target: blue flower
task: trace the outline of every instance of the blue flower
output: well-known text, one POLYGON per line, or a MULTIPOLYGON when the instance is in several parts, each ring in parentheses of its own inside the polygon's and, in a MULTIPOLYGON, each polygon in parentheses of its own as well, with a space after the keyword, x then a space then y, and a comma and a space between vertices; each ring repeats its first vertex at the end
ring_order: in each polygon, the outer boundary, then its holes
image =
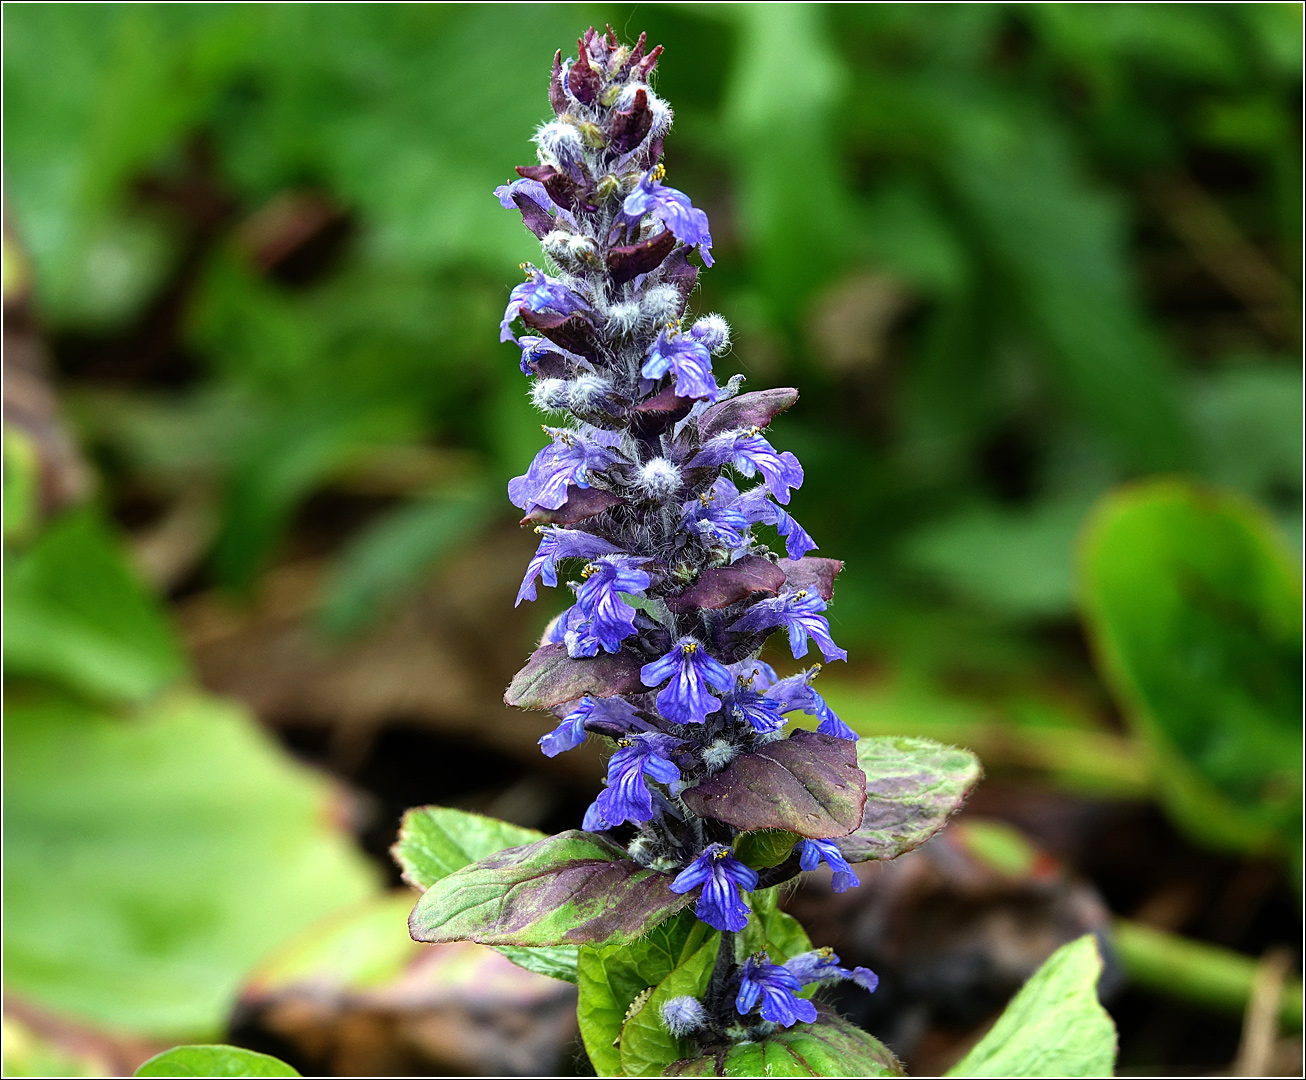
POLYGON ((741 686, 732 693, 727 704, 727 711, 737 719, 747 721, 757 733, 768 733, 776 731, 785 726, 786 720, 777 709, 775 703, 762 694, 741 686))
POLYGON ((731 631, 755 633, 774 627, 784 626, 788 631, 792 655, 799 659, 807 654, 809 636, 816 641, 827 661, 847 659, 847 653, 833 642, 827 620, 820 612, 826 610, 825 601, 814 591, 803 589, 796 591, 785 591, 778 596, 759 601, 742 617, 731 625, 731 631))
POLYGON ((742 494, 731 507, 745 516, 750 523, 765 523, 775 526, 779 534, 786 542, 786 554, 791 559, 798 559, 818 547, 814 540, 790 514, 771 500, 769 488, 764 485, 742 494))
POLYGON ((691 334, 687 335, 674 331, 663 330, 655 341, 641 370, 643 378, 659 380, 671 370, 675 374, 675 395, 684 398, 706 399, 714 402, 721 392, 712 374, 710 353, 707 347, 691 334))
POLYGON ((721 544, 732 550, 744 548, 747 544, 746 535, 751 523, 750 519, 736 504, 739 492, 728 479, 721 477, 716 480, 711 489, 694 500, 684 505, 682 520, 687 529, 698 534, 709 544, 721 544))
POLYGON ((787 968, 770 963, 763 951, 745 960, 740 973, 741 980, 735 1003, 737 1013, 747 1015, 761 1000, 761 1015, 763 1019, 787 1028, 800 1021, 808 1023, 815 1021, 817 1014, 814 1003, 798 996, 802 988, 800 980, 787 968))
POLYGON ((690 467, 732 464, 744 477, 751 477, 760 472, 771 495, 781 504, 788 504, 790 497, 790 489, 800 487, 804 478, 802 466, 790 451, 778 452, 755 428, 725 433, 710 439, 690 463, 690 467))
POLYGON ((549 280, 541 271, 530 269, 531 279, 512 288, 502 321, 500 341, 517 341, 510 325, 523 309, 537 314, 547 310, 563 315, 590 309, 588 305, 581 297, 565 286, 549 280))
POLYGON ((592 623, 578 605, 573 605, 550 623, 543 637, 545 643, 560 643, 566 645, 569 656, 575 658, 596 656, 601 646, 600 640, 592 634, 592 623))
POLYGON ((594 442, 576 430, 545 428, 554 441, 538 453, 525 474, 509 481, 508 494, 513 504, 528 512, 533 508, 558 509, 567 501, 569 484, 584 488, 589 487, 588 471, 600 471, 611 466, 617 459, 610 449, 594 442))
POLYGON ((518 593, 515 606, 519 606, 524 599, 534 601, 537 597, 535 582, 540 578, 548 587, 556 587, 558 582, 556 567, 557 562, 566 558, 591 558, 604 555, 623 554, 617 546, 592 534, 575 530, 541 527, 536 530, 543 535, 535 555, 530 561, 518 593))
POLYGON ((621 598, 621 593, 642 594, 652 581, 650 574, 629 565, 637 560, 630 556, 605 556, 587 565, 582 573, 585 579, 577 591, 577 605, 591 622, 590 632, 608 653, 616 653, 622 642, 636 632, 634 621, 636 608, 621 598))
POLYGON ((850 970, 839 966, 839 957, 828 946, 792 957, 783 965, 802 985, 823 984, 841 981, 851 981, 870 992, 874 992, 878 985, 878 977, 872 970, 860 966, 850 970))
POLYGON ((650 213, 666 227, 681 242, 697 246, 705 265, 710 267, 714 264, 710 252, 712 244, 707 215, 693 206, 685 194, 660 182, 666 172, 660 165, 642 177, 638 185, 624 200, 622 211, 629 224, 636 224, 650 213))
POLYGON ((840 893, 860 884, 859 879, 833 840, 821 840, 803 839, 798 846, 800 853, 800 866, 805 871, 814 871, 822 860, 826 862, 834 872, 833 879, 833 890, 840 893))
POLYGON ((504 209, 518 209, 513 196, 519 193, 531 199, 542 207, 546 209, 553 205, 552 200, 543 184, 537 180, 526 178, 521 178, 513 182, 496 187, 493 192, 504 209))
POLYGON ((820 670, 820 664, 813 668, 782 680, 774 681, 765 691, 765 695, 781 714, 799 710, 819 718, 818 732, 856 742, 860 737, 838 717, 821 696, 811 687, 810 682, 820 670))
POLYGON ((718 930, 738 931, 744 929, 751 909, 742 901, 741 891, 751 892, 757 885, 758 873, 735 858, 729 848, 719 843, 713 843, 673 880, 670 886, 673 892, 682 894, 702 885, 702 891, 696 906, 696 914, 699 919, 718 930))
POLYGON ((630 727, 642 724, 634 708, 620 696, 598 699, 586 695, 564 716, 556 729, 540 738, 539 743, 545 756, 554 757, 583 743, 586 737, 585 723, 591 719, 604 720, 630 727))
POLYGON ((709 687, 723 693, 732 687, 734 680, 729 670, 708 654, 700 642, 691 637, 683 637, 663 657, 644 666, 640 671, 644 686, 655 687, 670 679, 670 683, 657 695, 657 707, 665 718, 677 723, 703 723, 707 715, 720 709, 720 700, 709 693, 709 687))
POLYGON ((644 822, 654 817, 653 799, 645 781, 646 775, 661 783, 671 783, 681 778, 679 768, 663 754, 670 753, 677 741, 653 734, 639 734, 619 741, 619 748, 608 762, 607 785, 597 798, 592 808, 607 829, 627 821, 644 822))

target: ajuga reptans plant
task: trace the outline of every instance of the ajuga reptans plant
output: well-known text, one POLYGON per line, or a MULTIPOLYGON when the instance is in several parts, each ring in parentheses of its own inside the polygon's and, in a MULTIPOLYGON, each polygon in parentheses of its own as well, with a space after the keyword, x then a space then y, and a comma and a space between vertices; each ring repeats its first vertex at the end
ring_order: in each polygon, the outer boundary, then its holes
POLYGON ((866 968, 847 969, 776 907, 776 886, 824 862, 840 892, 860 883, 853 863, 892 857, 926 840, 959 804, 979 773, 970 754, 917 739, 859 739, 813 687, 820 663, 783 677, 758 655, 772 634, 784 630, 794 659, 846 660, 825 615, 842 562, 812 555, 818 544, 788 511, 805 474, 794 454, 774 447, 765 430, 799 395, 790 388, 741 393, 741 377, 719 384, 712 361, 731 349, 729 326, 721 315, 689 311, 700 267, 713 264, 708 216, 669 180, 660 161, 673 110, 648 85, 661 51, 589 30, 573 60, 555 56, 548 94, 554 115, 534 135, 538 160, 494 193, 539 238, 544 257, 511 292, 499 337, 516 345, 549 441, 507 491, 539 538, 516 601, 533 601, 541 586, 571 591, 572 601, 507 690, 509 705, 553 712, 558 726, 539 741, 550 757, 597 737, 609 747, 606 781, 577 830, 550 837, 471 815, 429 807, 410 812, 395 851, 410 881, 427 889, 409 921, 414 938, 430 942, 467 939, 497 946, 521 965, 579 982, 582 1036, 600 1073, 726 1072, 748 1075, 747 1055, 768 1044, 827 1073, 891 1074, 899 1068, 887 1049, 811 998, 811 988, 846 979, 874 992, 877 977, 866 968))

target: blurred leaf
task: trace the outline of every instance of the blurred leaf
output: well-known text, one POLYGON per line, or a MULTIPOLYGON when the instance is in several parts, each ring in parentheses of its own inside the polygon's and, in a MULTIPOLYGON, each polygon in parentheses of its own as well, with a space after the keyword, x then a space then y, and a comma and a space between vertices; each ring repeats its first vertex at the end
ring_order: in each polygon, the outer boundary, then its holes
POLYGON ((288 762, 244 713, 210 699, 173 695, 131 720, 107 716, 57 698, 21 699, 11 692, 4 728, 5 974, 7 986, 43 1007, 131 1034, 162 1038, 211 1035, 225 1022, 245 975, 268 951, 314 920, 362 898, 374 889, 373 875, 343 836, 326 825, 328 790, 320 780, 288 762))
POLYGON ((1073 612, 1073 584, 1072 553, 1074 541, 1091 502, 1086 498, 1074 496, 1041 502, 1027 511, 1004 511, 991 507, 975 508, 926 526, 907 540, 905 556, 909 563, 935 576, 961 596, 976 601, 1007 617, 1022 619, 1053 618, 1073 612))
POLYGON ((293 1077, 302 1075, 275 1057, 238 1047, 223 1045, 193 1045, 177 1047, 154 1056, 138 1068, 134 1075, 138 1077, 293 1077))
POLYGON ((1099 661, 1134 729, 1149 744, 1165 804, 1176 821, 1202 843, 1233 850, 1261 850, 1278 845, 1286 851, 1297 843, 1301 810, 1301 579, 1294 558, 1259 511, 1234 496, 1164 479, 1122 489, 1100 504, 1085 534, 1081 575, 1085 615, 1099 661))
POLYGON ((779 909, 779 887, 772 887, 754 891, 747 898, 752 910, 746 928, 738 934, 739 947, 743 954, 766 950, 774 963, 781 963, 799 954, 812 950, 812 943, 802 926, 791 916, 779 909))
POLYGON ((1301 370, 1287 365, 1258 364, 1228 368, 1194 378, 1189 387, 1189 408, 1201 441, 1203 475, 1214 483, 1231 488, 1278 509, 1281 523, 1291 528, 1300 544, 1300 516, 1302 485, 1301 370))
POLYGON ((478 491, 438 493, 416 501, 384 517, 364 530, 344 551, 327 589, 321 616, 322 626, 331 633, 342 634, 357 630, 377 614, 381 608, 417 583, 441 558, 471 538, 499 508, 499 500, 478 491))
POLYGON ((833 141, 832 118, 850 79, 824 28, 825 11, 820 5, 762 4, 726 9, 738 19, 740 34, 735 63, 724 106, 727 130, 739 146, 741 170, 740 219, 755 250, 757 270, 772 306, 783 319, 798 310, 810 291, 834 274, 849 254, 848 231, 855 223, 833 141))
POLYGON ((1095 937, 1087 935, 1058 949, 1020 990, 991 1029, 968 1054, 945 1074, 951 1077, 1098 1077, 1114 1075, 1116 1050, 1115 1025, 1098 1001, 1096 987, 1103 967, 1095 937))
POLYGON ((100 1077, 109 1074, 110 1065, 91 1053, 76 1053, 45 1038, 7 1013, 3 1019, 3 1036, 0 1040, 3 1056, 0 1069, 5 1077, 100 1077))
POLYGON ((13 424, 5 423, 3 427, 3 529, 5 545, 21 544, 33 534, 38 523, 39 505, 39 459, 37 450, 31 439, 13 424))
POLYGON ((111 701, 141 701, 184 674, 188 669, 172 630, 155 599, 147 591, 128 562, 120 544, 93 507, 69 511, 51 525, 36 543, 6 568, 4 602, 7 626, 4 641, 5 674, 46 677, 80 692, 111 701))
POLYGON ((624 1020, 630 1007, 642 993, 655 986, 702 949, 711 949, 720 936, 691 912, 683 911, 658 925, 647 934, 631 943, 600 948, 582 947, 580 951, 578 1017, 582 1039, 591 1063, 600 1076, 620 1075, 621 1057, 618 1046, 624 1020))

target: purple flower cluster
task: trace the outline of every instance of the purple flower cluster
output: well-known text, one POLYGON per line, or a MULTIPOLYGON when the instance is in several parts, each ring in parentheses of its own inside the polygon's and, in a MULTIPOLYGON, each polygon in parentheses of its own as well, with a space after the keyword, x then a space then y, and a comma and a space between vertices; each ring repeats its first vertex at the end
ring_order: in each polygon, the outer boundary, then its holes
MULTIPOLYGON (((712 360, 730 351, 730 329, 721 316, 686 314, 699 272, 693 258, 712 266, 708 216, 667 181, 660 157, 673 112, 647 84, 661 48, 646 52, 644 37, 632 48, 591 30, 579 41, 576 59, 555 57, 549 95, 555 116, 535 133, 539 164, 518 168, 519 178, 494 192, 542 242, 544 269, 524 265, 527 280, 512 289, 501 325, 501 340, 516 343, 533 402, 552 419, 548 443, 507 491, 541 537, 516 599, 536 600, 538 584, 572 589, 575 601, 547 628, 541 647, 582 692, 557 707, 558 727, 539 741, 549 757, 576 747, 591 733, 615 742, 603 790, 584 818, 587 831, 618 830, 633 860, 674 875, 672 891, 697 894, 697 917, 722 932, 743 930, 760 876, 733 853, 737 828, 691 813, 681 795, 735 759, 782 737, 793 713, 813 716, 823 737, 857 739, 811 686, 820 665, 784 678, 757 657, 768 637, 783 628, 797 659, 815 642, 826 661, 847 658, 833 640, 826 611, 841 562, 809 556, 818 545, 786 509, 805 476, 795 455, 775 448, 762 432, 798 398, 792 389, 739 394, 741 378, 718 383, 712 360), (631 672, 630 682, 607 689, 585 664, 631 672), (759 527, 775 529, 785 551, 774 553, 759 527)), ((810 1003, 795 996, 804 974, 754 958, 736 970, 738 1010, 781 1024, 814 1017, 810 1003)), ((833 842, 804 839, 791 858, 806 869, 826 860, 843 888, 858 881, 833 842)), ((699 1012, 682 1003, 674 1022, 687 1026, 699 1012)))

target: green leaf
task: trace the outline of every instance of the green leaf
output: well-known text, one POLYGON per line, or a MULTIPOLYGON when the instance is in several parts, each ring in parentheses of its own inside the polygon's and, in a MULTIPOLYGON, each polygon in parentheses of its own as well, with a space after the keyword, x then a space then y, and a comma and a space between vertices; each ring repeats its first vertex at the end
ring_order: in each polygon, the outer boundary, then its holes
MULTIPOLYGON (((39 461, 37 449, 31 438, 13 424, 5 423, 3 427, 3 535, 5 544, 21 543, 28 540, 37 527, 39 511, 39 461)), ((4 240, 6 259, 9 255, 8 237, 4 240)))
MULTIPOLYGON (((529 844, 544 838, 544 833, 473 813, 437 806, 410 809, 405 815, 396 842, 390 852, 402 869, 404 881, 423 890, 455 871, 506 848, 529 844)), ((519 966, 538 973, 575 983, 577 979, 577 947, 570 945, 527 947, 502 945, 497 949, 519 966)))
POLYGON ((275 1057, 238 1047, 223 1045, 193 1045, 177 1047, 159 1054, 146 1061, 133 1075, 139 1077, 296 1077, 302 1075, 275 1057))
POLYGON ((495 945, 617 944, 631 941, 690 902, 690 898, 670 891, 671 876, 641 867, 626 856, 623 850, 598 835, 571 830, 522 847, 510 848, 461 869, 434 883, 422 896, 409 919, 414 940, 432 942, 468 940, 495 945))
POLYGON ((321 616, 322 626, 331 633, 344 634, 360 629, 388 603, 418 581, 443 557, 477 533, 498 507, 481 491, 441 493, 414 502, 370 525, 346 548, 327 588, 321 616))
POLYGON ((646 996, 621 1027, 619 1048, 620 1074, 624 1076, 660 1076, 667 1066, 684 1057, 688 1050, 687 1041, 673 1037, 662 1022, 662 1007, 670 999, 686 995, 701 999, 707 989, 719 950, 720 938, 716 934, 658 983, 651 994, 646 996))
POLYGON ((522 846, 546 838, 539 831, 470 812, 439 806, 426 806, 408 810, 404 815, 396 842, 391 849, 392 855, 401 868, 404 881, 423 891, 455 871, 506 848, 522 846))
POLYGON ((800 922, 778 908, 779 892, 778 886, 749 893, 749 903, 752 909, 748 923, 739 936, 740 950, 742 954, 765 950, 774 963, 781 963, 801 953, 809 951, 814 947, 800 922))
POLYGON ((1294 559, 1263 515, 1237 497, 1171 479, 1128 487, 1107 498, 1096 511, 1083 545, 1082 579, 1085 614, 1098 660, 1132 727, 1148 743, 1163 801, 1175 821, 1201 842, 1231 850, 1251 851, 1292 847, 1298 837, 1301 805, 1301 579, 1294 559))
POLYGON ((811 1024, 799 1024, 780 1030, 760 1041, 721 1046, 698 1059, 677 1061, 666 1070, 666 1075, 747 1077, 772 1076, 900 1077, 905 1075, 901 1065, 890 1051, 876 1039, 826 1007, 818 1005, 818 1020, 811 1024))
POLYGON ((762 869, 777 865, 787 859, 801 838, 795 834, 781 829, 766 829, 745 833, 738 837, 734 845, 736 857, 754 869, 762 869))
POLYGON ((185 673, 187 668, 174 634, 160 608, 127 561, 121 545, 94 508, 69 511, 50 526, 29 550, 7 567, 4 584, 5 615, 4 655, 6 675, 27 675, 53 680, 81 693, 114 702, 139 702, 185 673))
POLYGON ((1116 1030, 1110 1017, 1098 1001, 1096 986, 1103 967, 1095 937, 1087 935, 1058 949, 1023 986, 982 1041, 945 1075, 952 1077, 1097 1077, 1113 1075, 1116 1050, 1116 1030))
POLYGON ((971 752, 924 739, 900 737, 863 738, 857 742, 858 762, 867 775, 867 801, 861 826, 852 834, 837 840, 846 858, 853 862, 875 859, 891 859, 922 844, 938 831, 960 806, 983 772, 978 759, 971 752))
POLYGON ((289 762, 260 726, 238 709, 211 699, 176 695, 131 718, 102 714, 76 702, 45 697, 35 700, 10 692, 4 727, 5 987, 42 1007, 91 1024, 139 1036, 175 1039, 214 1037, 222 1028, 251 967, 313 922, 359 901, 375 889, 374 875, 347 837, 329 825, 331 790, 318 775, 289 762))
POLYGON ((596 948, 585 946, 580 949, 578 1016, 582 1037, 590 1060, 599 1075, 617 1075, 622 1071, 618 1043, 624 1021, 631 1006, 641 994, 655 986, 703 948, 713 953, 720 936, 689 911, 682 911, 630 944, 596 948))

